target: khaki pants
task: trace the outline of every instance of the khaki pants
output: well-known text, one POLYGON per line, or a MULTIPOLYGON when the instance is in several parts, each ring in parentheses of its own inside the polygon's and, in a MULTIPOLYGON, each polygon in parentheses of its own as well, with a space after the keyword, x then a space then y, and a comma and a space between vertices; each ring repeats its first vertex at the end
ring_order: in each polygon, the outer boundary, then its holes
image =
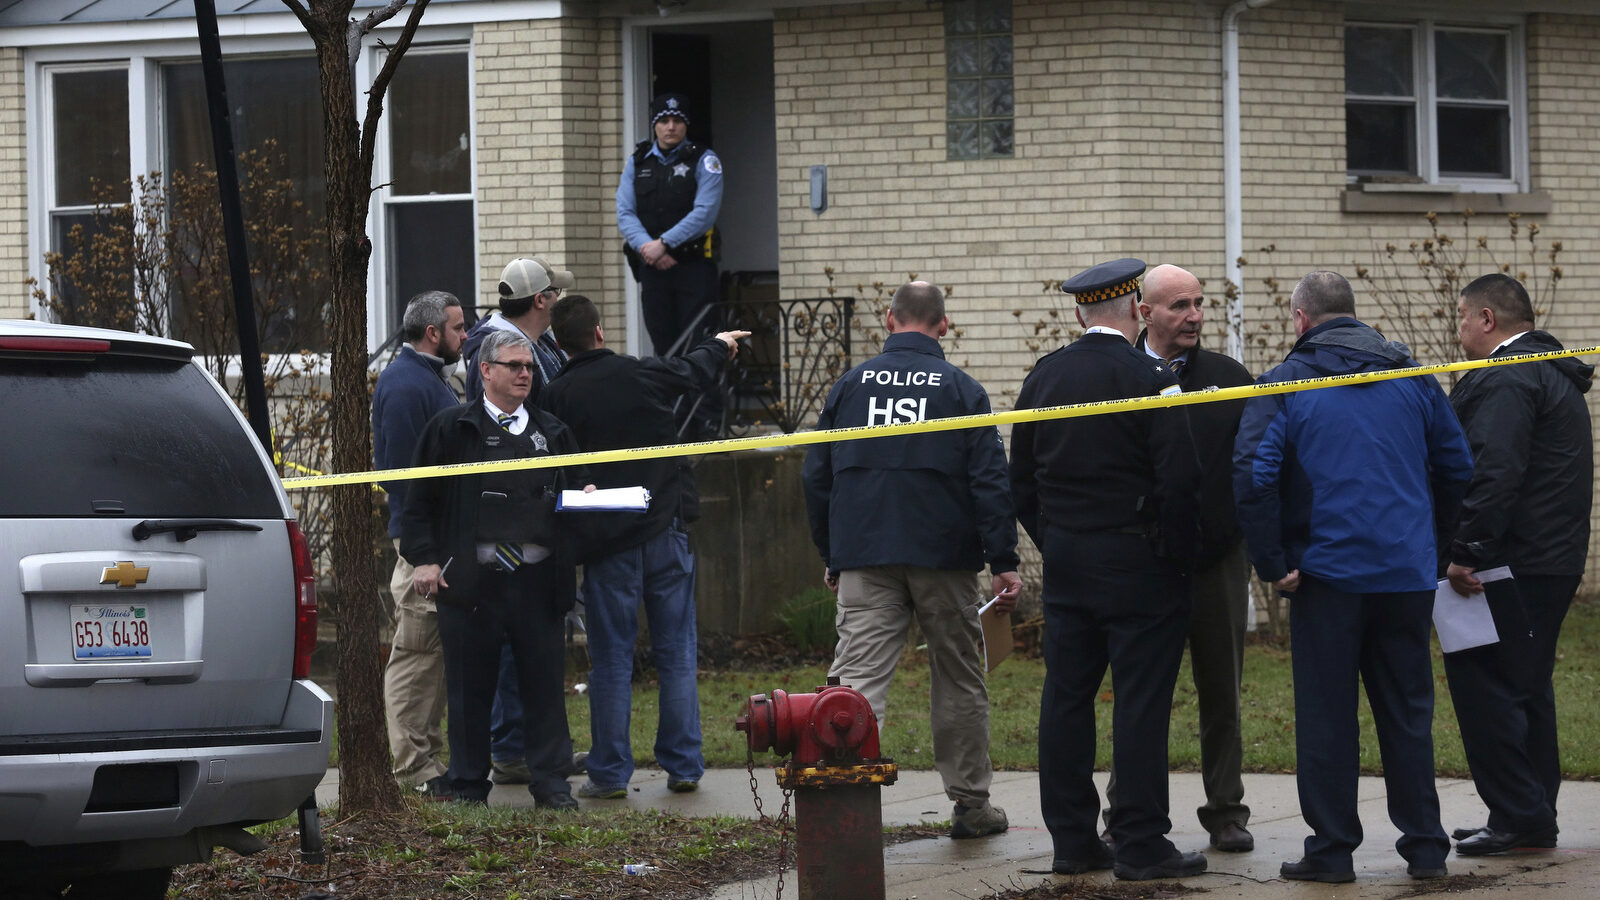
MULTIPOLYGON (((991 779, 988 704, 981 659, 981 633, 977 610, 983 599, 976 576, 971 572, 902 566, 885 566, 842 571, 840 577, 836 625, 839 638, 830 674, 865 695, 882 727, 888 690, 905 645, 913 615, 928 643, 934 758, 949 798, 966 807, 982 807, 988 802, 991 779)), ((895 755, 886 743, 886 755, 895 755)))
POLYGON ((402 784, 419 785, 447 771, 440 759, 445 743, 440 724, 447 706, 442 648, 434 603, 418 595, 412 584, 413 566, 398 556, 390 586, 396 607, 396 623, 384 679, 384 696, 394 775, 402 784))

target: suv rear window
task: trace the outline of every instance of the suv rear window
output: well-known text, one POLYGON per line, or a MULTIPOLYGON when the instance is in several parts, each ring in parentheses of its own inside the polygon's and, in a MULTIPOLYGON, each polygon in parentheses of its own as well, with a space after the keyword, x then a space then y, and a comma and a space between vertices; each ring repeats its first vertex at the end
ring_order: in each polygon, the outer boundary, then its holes
POLYGON ((284 515, 269 471, 262 464, 252 436, 237 420, 228 403, 195 365, 166 360, 103 354, 88 358, 56 359, 38 356, 0 359, 0 468, 7 486, 0 493, 0 517, 85 517, 108 514, 136 517, 198 517, 275 518, 284 515))

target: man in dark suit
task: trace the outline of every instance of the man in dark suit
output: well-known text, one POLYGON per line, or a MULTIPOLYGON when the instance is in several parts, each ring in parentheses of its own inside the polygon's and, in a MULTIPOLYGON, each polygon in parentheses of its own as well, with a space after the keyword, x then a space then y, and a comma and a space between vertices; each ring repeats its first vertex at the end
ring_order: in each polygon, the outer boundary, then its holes
MULTIPOLYGON (((1445 667, 1474 784, 1489 811, 1487 826, 1455 832, 1459 856, 1487 855, 1519 847, 1550 848, 1556 846, 1556 796, 1561 780, 1552 678, 1560 626, 1582 578, 1588 549, 1593 477, 1591 421, 1584 394, 1590 389, 1593 367, 1571 358, 1473 370, 1451 392, 1450 400, 1468 437, 1475 464, 1454 537, 1447 550, 1449 580, 1459 593, 1474 594, 1486 591, 1499 628, 1499 642, 1445 655, 1445 667), (1507 564, 1514 578, 1484 583, 1474 573, 1507 564)), ((1514 279, 1499 273, 1479 277, 1463 290, 1458 306, 1460 343, 1471 360, 1561 350, 1555 337, 1534 328, 1534 311, 1526 290, 1514 279)))
MULTIPOLYGON (((1199 711, 1202 779, 1207 802, 1196 811, 1213 847, 1226 853, 1253 850, 1254 839, 1246 827, 1251 810, 1243 802, 1240 692, 1248 600, 1248 563, 1232 497, 1231 456, 1244 401, 1236 400, 1188 406, 1191 431, 1202 472, 1199 545, 1195 554, 1188 645, 1199 711)), ((1144 279, 1139 311, 1146 327, 1134 345, 1156 360, 1166 361, 1185 392, 1249 385, 1252 380, 1248 371, 1233 358, 1199 347, 1205 300, 1200 282, 1192 273, 1171 264, 1154 267, 1144 279)), ((1106 790, 1108 807, 1116 803, 1116 774, 1114 768, 1106 790)))
MULTIPOLYGON (((1163 408, 1017 424, 1012 432, 1011 485, 1019 520, 1040 548, 1043 559, 1044 654, 1047 668, 1039 729, 1040 803, 1054 846, 1053 871, 1068 874, 1113 867, 1118 878, 1137 880, 1195 875, 1207 869, 1204 855, 1179 852, 1168 839, 1167 751, 1171 701, 1189 621, 1188 570, 1198 542, 1197 496, 1200 473, 1183 409, 1163 408), (1095 820, 1101 804, 1093 780, 1096 696, 1108 665, 1117 689, 1113 715, 1113 756, 1122 781, 1109 821, 1115 856, 1096 836, 1095 820)), ((1178 381, 1167 365, 1132 347, 1139 330, 1138 281, 1144 262, 1124 258, 1097 266, 1063 283, 1062 290, 1076 295, 1078 320, 1088 331, 1081 339, 1041 359, 1023 383, 1017 409, 1180 393, 1178 381)))
MULTIPOLYGON (((530 791, 539 807, 562 810, 578 807, 566 779, 574 770, 564 697, 564 617, 575 603, 576 573, 569 525, 556 519, 555 500, 561 490, 587 482, 583 469, 568 466, 516 469, 418 480, 409 492, 402 520, 401 555, 414 564, 413 585, 423 598, 436 597, 447 690, 448 789, 435 797, 485 804, 491 786, 490 715, 502 645, 510 646, 523 709, 524 757, 530 791)), ((570 431, 556 417, 525 405, 537 367, 531 342, 519 332, 496 330, 483 340, 476 360, 484 387, 481 395, 437 414, 422 431, 413 460, 415 466, 522 459, 579 452, 570 431)))

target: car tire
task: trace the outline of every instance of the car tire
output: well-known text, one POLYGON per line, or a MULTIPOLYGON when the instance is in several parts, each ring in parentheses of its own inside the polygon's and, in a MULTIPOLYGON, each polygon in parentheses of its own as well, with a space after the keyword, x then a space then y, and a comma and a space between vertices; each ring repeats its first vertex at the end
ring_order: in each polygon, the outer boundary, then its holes
POLYGON ((66 900, 164 900, 172 873, 171 867, 165 867, 102 874, 75 881, 65 895, 66 900))

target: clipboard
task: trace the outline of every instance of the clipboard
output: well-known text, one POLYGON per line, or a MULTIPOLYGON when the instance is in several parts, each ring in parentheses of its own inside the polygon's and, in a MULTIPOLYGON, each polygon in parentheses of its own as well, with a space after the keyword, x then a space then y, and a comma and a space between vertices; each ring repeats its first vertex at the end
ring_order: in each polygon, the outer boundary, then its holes
POLYGON ((1012 652, 1014 641, 1011 628, 1010 613, 992 609, 998 599, 998 595, 979 607, 979 619, 981 630, 981 640, 985 672, 992 672, 1012 652))

